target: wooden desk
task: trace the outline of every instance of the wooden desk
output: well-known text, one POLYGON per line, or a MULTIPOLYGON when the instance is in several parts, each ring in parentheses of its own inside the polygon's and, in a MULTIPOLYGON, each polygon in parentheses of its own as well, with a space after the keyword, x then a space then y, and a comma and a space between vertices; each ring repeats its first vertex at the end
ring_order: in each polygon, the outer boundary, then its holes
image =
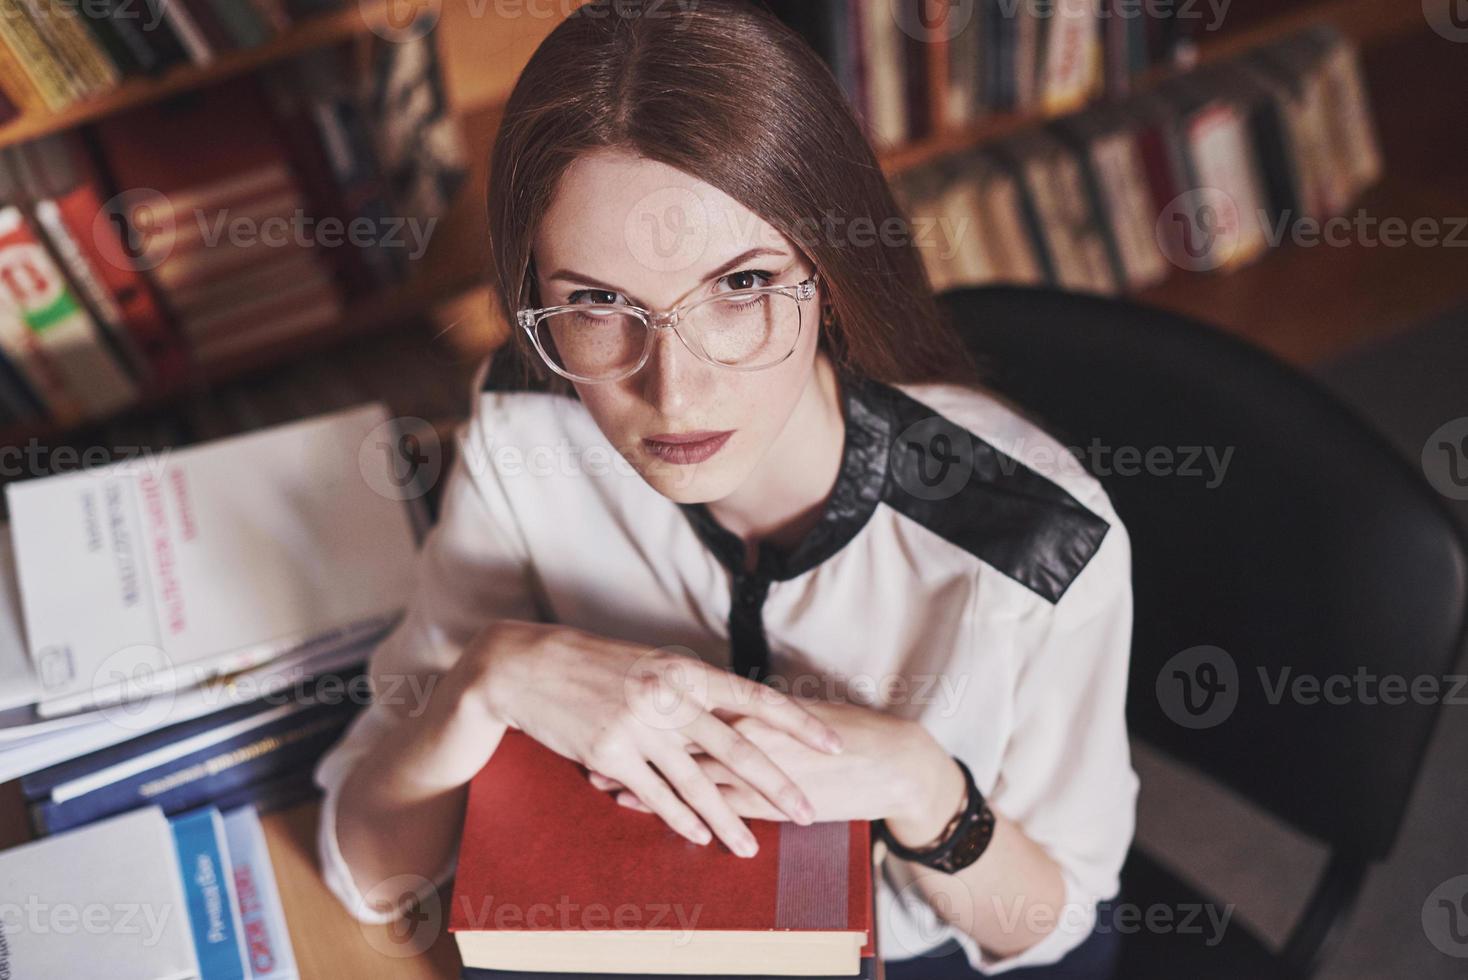
MULTIPOLYGON (((316 856, 316 838, 319 804, 313 801, 261 816, 300 974, 303 980, 342 978, 350 980, 458 980, 461 966, 456 945, 446 928, 449 895, 441 895, 440 915, 388 925, 365 925, 352 918, 328 890, 320 874, 316 856)), ((0 785, 0 850, 31 838, 18 782, 0 785)), ((884 971, 878 966, 878 980, 884 971)))
POLYGON ((448 894, 442 895, 441 914, 421 920, 405 920, 392 925, 366 925, 353 919, 324 884, 317 861, 316 838, 319 804, 311 802, 261 816, 263 822, 301 978, 330 978, 416 980, 458 980, 461 965, 455 942, 447 930, 448 894))

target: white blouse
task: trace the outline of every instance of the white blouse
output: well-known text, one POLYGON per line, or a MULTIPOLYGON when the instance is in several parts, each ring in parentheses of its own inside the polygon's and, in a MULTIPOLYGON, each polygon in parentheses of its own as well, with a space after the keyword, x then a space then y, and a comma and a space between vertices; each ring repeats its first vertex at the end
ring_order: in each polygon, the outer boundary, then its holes
MULTIPOLYGON (((952 385, 888 385, 847 380, 841 385, 847 432, 837 483, 818 523, 792 555, 763 545, 755 572, 743 572, 743 546, 699 505, 679 505, 651 489, 610 446, 578 399, 539 392, 483 390, 471 419, 460 427, 439 516, 418 558, 416 591, 404 619, 373 653, 374 674, 448 670, 473 634, 494 617, 557 622, 652 647, 682 645, 709 663, 752 671, 794 693, 851 698, 920 721, 946 749, 969 765, 981 793, 1051 855, 1063 872, 1068 903, 1053 932, 1019 955, 994 960, 965 933, 940 919, 912 885, 914 868, 886 858, 877 880, 878 955, 885 960, 914 957, 954 937, 974 967, 991 973, 1054 962, 1091 933, 1097 900, 1112 897, 1133 833, 1137 778, 1131 766, 1124 711, 1132 618, 1129 539, 1101 487, 1056 440, 987 393, 952 385)), ((319 840, 324 879, 349 910, 363 921, 386 921, 359 894, 336 843, 336 808, 341 782, 362 753, 398 717, 379 703, 364 710, 319 766, 315 778, 325 793, 319 840)), ((433 878, 439 885, 452 874, 452 861, 433 878)))

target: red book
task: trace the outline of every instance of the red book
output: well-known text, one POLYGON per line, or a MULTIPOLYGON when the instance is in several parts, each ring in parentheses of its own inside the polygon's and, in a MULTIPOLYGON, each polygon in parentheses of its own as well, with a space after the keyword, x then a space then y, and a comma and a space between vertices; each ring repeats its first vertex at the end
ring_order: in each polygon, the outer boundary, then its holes
POLYGON ((106 296, 94 299, 94 311, 105 326, 124 334, 119 343, 143 361, 149 375, 158 390, 173 390, 185 380, 190 369, 187 351, 147 280, 135 269, 117 226, 105 215, 101 180, 87 147, 74 131, 26 144, 20 151, 42 225, 68 263, 73 278, 93 280, 106 296))
POLYGON ((669 828, 660 817, 624 808, 588 782, 584 769, 518 731, 509 730, 470 789, 449 921, 466 968, 611 973, 857 976, 874 952, 872 878, 869 824, 862 822, 812 824, 748 820, 760 850, 754 858, 738 858, 716 839, 707 846, 692 844, 669 828))

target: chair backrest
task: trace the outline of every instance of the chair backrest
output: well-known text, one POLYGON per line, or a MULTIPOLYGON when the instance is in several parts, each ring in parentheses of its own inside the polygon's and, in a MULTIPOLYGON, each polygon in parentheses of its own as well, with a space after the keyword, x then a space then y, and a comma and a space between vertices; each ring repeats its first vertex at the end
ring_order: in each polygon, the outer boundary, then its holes
POLYGON ((1103 482, 1132 538, 1135 620, 1128 712, 1132 732, 1325 842, 1376 858, 1390 849, 1443 698, 1454 693, 1445 678, 1462 646, 1468 579, 1463 533, 1425 479, 1353 412, 1303 374, 1215 328, 1126 301, 1037 289, 980 287, 944 294, 947 311, 987 369, 988 384, 1068 444, 1103 482))

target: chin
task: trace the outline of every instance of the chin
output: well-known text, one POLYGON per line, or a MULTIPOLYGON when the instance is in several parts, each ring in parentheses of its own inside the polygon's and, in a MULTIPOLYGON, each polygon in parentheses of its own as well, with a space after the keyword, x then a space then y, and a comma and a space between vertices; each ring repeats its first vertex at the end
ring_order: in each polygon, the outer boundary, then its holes
POLYGON ((732 461, 720 461, 721 465, 714 466, 715 459, 692 465, 675 465, 656 459, 642 458, 636 467, 645 482, 660 494, 678 504, 706 503, 719 500, 729 495, 739 486, 745 474, 736 466, 727 465, 732 461))

